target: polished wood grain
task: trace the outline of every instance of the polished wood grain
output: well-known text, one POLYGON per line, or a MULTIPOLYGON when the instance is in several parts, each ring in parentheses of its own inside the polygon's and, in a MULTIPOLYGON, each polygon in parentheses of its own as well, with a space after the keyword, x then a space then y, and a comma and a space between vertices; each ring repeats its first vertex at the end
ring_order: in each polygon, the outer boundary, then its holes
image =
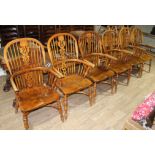
MULTIPOLYGON (((68 103, 70 110, 68 111, 69 115, 68 119, 63 124, 60 120, 60 117, 55 109, 51 109, 51 107, 47 107, 41 108, 29 114, 29 119, 30 129, 39 130, 99 130, 118 130, 123 129, 125 123, 137 105, 143 102, 144 98, 153 91, 155 90, 155 81, 154 83, 155 75, 155 60, 153 57, 152 65, 152 69, 149 74, 144 71, 142 78, 131 77, 130 83, 128 87, 123 85, 119 85, 117 93, 115 95, 111 95, 110 92, 111 90, 108 85, 102 86, 104 85, 98 85, 97 89, 96 104, 92 107, 89 106, 89 102, 87 99, 87 97, 80 94, 75 94, 71 95, 68 99, 68 103)), ((6 93, 2 91, 2 86, 5 81, 5 77, 1 77, 0 81, 2 85, 0 85, 0 129, 7 130, 20 130, 24 129, 22 124, 23 124, 21 117, 23 115, 20 111, 16 114, 14 114, 14 110, 12 107, 12 101, 14 98, 14 94, 13 90, 6 93)), ((125 80, 123 77, 119 77, 119 81, 123 82, 125 80)))
POLYGON ((140 57, 144 63, 144 65, 150 66, 149 67, 147 71, 150 72, 151 70, 152 57, 150 53, 150 52, 153 47, 149 46, 150 45, 145 45, 143 44, 143 40, 144 38, 143 33, 140 29, 135 26, 133 26, 130 31, 131 31, 131 39, 130 41, 132 46, 138 50, 142 52, 141 53, 140 57))
POLYGON ((127 27, 122 27, 119 32, 119 40, 120 48, 124 50, 130 51, 133 53, 129 56, 131 57, 128 57, 128 63, 129 63, 132 65, 132 69, 134 69, 138 70, 138 77, 142 77, 143 70, 144 66, 144 62, 140 57, 142 53, 142 51, 138 48, 131 46, 130 47, 131 43, 130 44, 131 40, 131 34, 130 29, 127 25, 127 27))
MULTIPOLYGON (((101 40, 99 34, 96 34, 98 33, 92 31, 88 31, 88 32, 83 33, 80 37, 78 41, 79 45, 79 47, 82 57, 82 59, 89 61, 95 65, 95 66, 96 67, 89 71, 88 78, 90 78, 94 83, 96 88, 96 84, 100 82, 102 82, 110 85, 111 87, 111 92, 114 93, 116 92, 117 86, 115 78, 114 79, 115 73, 111 70, 109 68, 110 64, 111 66, 112 61, 116 61, 117 59, 107 54, 103 54, 102 52, 101 45, 101 40), (108 81, 110 78, 110 82, 108 81)), ((96 91, 94 95, 96 96, 96 91)))
POLYGON ((29 129, 28 117, 29 113, 37 109, 45 106, 51 103, 56 102, 58 104, 54 107, 58 109, 61 117, 62 122, 63 120, 63 114, 60 101, 60 97, 58 93, 54 90, 55 88, 56 79, 61 77, 60 73, 59 75, 55 70, 44 68, 45 62, 45 54, 43 45, 38 41, 36 39, 28 38, 20 38, 22 39, 17 39, 10 42, 5 46, 4 51, 4 59, 6 63, 8 69, 10 73, 10 80, 15 93, 15 108, 17 113, 19 108, 22 113, 23 113, 23 120, 25 129, 29 129), (48 78, 45 77, 44 73, 48 74, 48 78))
POLYGON ((102 34, 101 39, 102 44, 103 52, 113 56, 117 58, 117 61, 113 61, 115 62, 111 63, 110 68, 112 70, 115 72, 117 78, 117 82, 119 82, 118 80, 118 76, 120 76, 125 75, 125 76, 127 80, 127 86, 129 83, 131 75, 132 66, 129 62, 128 64, 128 58, 129 58, 131 53, 127 51, 123 50, 120 49, 119 38, 119 37, 118 33, 116 29, 106 28, 108 29, 102 34))
POLYGON ((94 67, 94 65, 86 61, 85 61, 78 59, 78 54, 79 54, 78 50, 78 46, 76 38, 71 34, 67 33, 59 33, 50 37, 47 44, 49 56, 52 64, 54 68, 56 68, 64 77, 57 81, 56 85, 62 93, 63 94, 63 98, 64 112, 65 110, 64 116, 66 120, 68 116, 68 98, 71 94, 80 93, 81 93, 88 96, 90 103, 90 105, 92 105, 95 97, 93 94, 95 87, 93 87, 93 83, 86 77, 90 69, 94 67), (87 89, 88 88, 87 92, 82 91, 86 89, 87 89))

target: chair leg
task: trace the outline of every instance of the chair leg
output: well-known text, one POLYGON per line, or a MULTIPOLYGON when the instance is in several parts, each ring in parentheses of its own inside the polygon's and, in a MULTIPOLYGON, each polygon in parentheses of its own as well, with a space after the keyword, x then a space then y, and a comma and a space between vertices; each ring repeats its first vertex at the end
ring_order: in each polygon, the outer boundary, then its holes
POLYGON ((130 81, 131 75, 131 69, 129 69, 128 72, 127 82, 127 86, 128 86, 130 81))
POLYGON ((60 116, 62 122, 64 122, 64 119, 63 112, 60 100, 57 102, 58 108, 58 109, 60 116))
POLYGON ((88 89, 88 93, 90 106, 92 106, 92 99, 94 95, 94 92, 92 91, 92 87, 89 87, 88 89))
POLYGON ((68 116, 68 102, 67 95, 64 95, 63 103, 64 107, 64 119, 67 120, 68 116))
POLYGON ((138 78, 141 78, 142 76, 142 75, 144 64, 142 64, 144 63, 140 64, 140 66, 138 74, 138 78))
POLYGON ((152 60, 152 59, 150 59, 149 64, 149 74, 151 70, 152 60))
POLYGON ((94 93, 94 97, 96 97, 96 82, 95 81, 93 87, 94 87, 93 91, 94 93))
POLYGON ((117 83, 114 77, 112 77, 111 80, 111 94, 115 94, 117 90, 116 91, 117 87, 117 83))
POLYGON ((28 112, 23 112, 23 120, 25 129, 28 129, 29 128, 28 119, 28 112))

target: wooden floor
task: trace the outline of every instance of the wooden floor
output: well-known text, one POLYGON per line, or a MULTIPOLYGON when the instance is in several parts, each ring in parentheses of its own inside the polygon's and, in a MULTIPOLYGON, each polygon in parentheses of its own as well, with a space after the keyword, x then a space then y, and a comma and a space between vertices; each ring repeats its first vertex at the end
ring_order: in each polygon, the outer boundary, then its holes
MULTIPOLYGON (((150 93, 155 90, 155 58, 152 63, 152 69, 150 74, 145 72, 141 78, 132 77, 129 86, 122 85, 122 84, 118 85, 118 89, 117 94, 113 95, 110 94, 110 90, 107 85, 99 84, 97 86, 97 93, 96 104, 90 108, 87 97, 79 94, 70 96, 69 101, 69 115, 68 120, 63 123, 60 120, 58 112, 54 109, 47 107, 38 110, 31 113, 29 116, 30 129, 36 130, 41 129, 41 130, 46 129, 46 130, 55 129, 64 130, 68 129, 83 130, 115 129, 117 130, 122 129, 125 121, 130 114, 136 106, 143 101, 145 96, 146 96, 150 93)), ((14 98, 14 94, 12 90, 6 93, 2 91, 2 86, 4 83, 4 79, 0 78, 0 83, 0 129, 13 130, 19 130, 24 129, 22 119, 22 115, 20 111, 16 114, 14 113, 14 109, 12 106, 12 101, 14 98)))

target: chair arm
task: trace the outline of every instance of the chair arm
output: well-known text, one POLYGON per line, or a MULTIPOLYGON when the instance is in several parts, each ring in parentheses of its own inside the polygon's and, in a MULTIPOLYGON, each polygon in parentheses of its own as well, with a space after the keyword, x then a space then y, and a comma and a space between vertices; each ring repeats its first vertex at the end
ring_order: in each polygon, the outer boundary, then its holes
POLYGON ((18 92, 19 91, 15 83, 14 82, 13 77, 11 75, 10 80, 11 84, 15 92, 18 92))
POLYGON ((13 80, 15 76, 28 72, 33 71, 40 71, 38 70, 45 72, 43 73, 50 72, 55 75, 55 76, 59 78, 63 77, 63 75, 58 71, 54 68, 53 70, 53 68, 49 69, 51 68, 41 67, 36 67, 28 69, 27 69, 16 72, 11 76, 13 80))
POLYGON ((68 62, 76 62, 81 63, 88 66, 89 67, 94 68, 96 66, 94 64, 84 59, 85 60, 77 59, 69 59, 65 61, 68 62))
POLYGON ((103 57, 106 57, 113 60, 119 60, 117 58, 108 54, 98 53, 92 53, 91 55, 103 57))
POLYGON ((113 51, 117 51, 122 52, 128 54, 133 55, 133 52, 128 50, 122 49, 113 49, 113 51))
POLYGON ((141 46, 152 49, 155 49, 155 46, 150 45, 146 44, 138 44, 141 46))
POLYGON ((63 78, 64 77, 56 68, 52 67, 52 68, 48 70, 58 78, 63 78))

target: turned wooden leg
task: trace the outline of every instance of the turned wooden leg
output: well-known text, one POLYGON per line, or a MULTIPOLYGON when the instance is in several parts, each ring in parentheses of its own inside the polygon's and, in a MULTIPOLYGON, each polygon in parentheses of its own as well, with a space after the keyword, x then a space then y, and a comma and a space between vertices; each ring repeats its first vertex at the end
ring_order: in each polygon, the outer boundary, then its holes
POLYGON ((60 116, 62 122, 64 122, 64 119, 63 112, 60 100, 57 102, 58 108, 58 109, 60 116))
POLYGON ((28 112, 23 112, 23 120, 25 129, 28 129, 29 128, 28 119, 28 112))
POLYGON ((127 84, 128 86, 130 81, 131 75, 131 69, 128 70, 128 71, 127 84))
POLYGON ((92 96, 93 104, 97 103, 96 102, 96 83, 94 83, 92 89, 92 96))
POLYGON ((149 62, 149 74, 151 70, 152 60, 152 58, 149 62))
POLYGON ((67 120, 68 116, 68 102, 67 95, 64 95, 63 103, 64 107, 64 119, 67 120))
POLYGON ((90 86, 88 89, 88 93, 90 106, 92 106, 92 99, 94 95, 94 92, 92 92, 92 88, 90 86))
POLYGON ((144 64, 142 64, 144 63, 140 64, 139 72, 138 73, 138 78, 141 78, 142 76, 143 68, 144 64))
POLYGON ((96 82, 94 82, 93 88, 93 92, 95 98, 96 96, 96 82))
POLYGON ((116 81, 113 76, 111 79, 111 94, 114 94, 115 93, 116 81))

